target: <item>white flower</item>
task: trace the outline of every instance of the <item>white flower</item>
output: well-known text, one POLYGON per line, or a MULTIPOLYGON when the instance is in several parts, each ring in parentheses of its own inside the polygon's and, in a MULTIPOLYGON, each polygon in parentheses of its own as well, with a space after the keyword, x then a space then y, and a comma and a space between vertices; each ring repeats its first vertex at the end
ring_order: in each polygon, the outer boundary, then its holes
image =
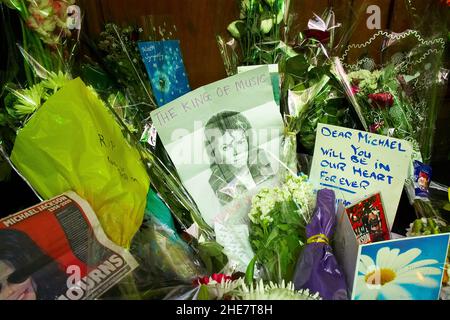
POLYGON ((413 285, 426 288, 432 288, 439 287, 439 283, 430 277, 430 275, 440 275, 442 271, 438 268, 430 266, 439 262, 432 259, 413 261, 422 254, 422 250, 415 248, 401 254, 399 249, 391 249, 387 247, 383 247, 377 253, 376 262, 370 257, 366 255, 362 255, 360 261, 360 267, 357 280, 356 289, 360 295, 356 297, 359 300, 374 300, 379 299, 382 294, 386 300, 409 300, 414 299, 412 295, 404 285, 413 285))
POLYGON ((256 287, 251 286, 249 287, 243 283, 239 293, 237 293, 238 299, 245 300, 321 300, 321 299, 318 293, 312 295, 308 290, 304 290, 296 291, 293 283, 288 283, 287 286, 283 280, 280 285, 272 283, 265 285, 262 280, 254 286, 256 287))
POLYGON ((208 288, 209 293, 217 300, 222 300, 226 295, 230 294, 239 287, 243 285, 244 284, 244 280, 243 279, 233 280, 224 280, 223 279, 221 283, 219 283, 210 278, 210 281, 207 286, 208 288))
POLYGON ((270 189, 266 188, 262 189, 252 200, 252 208, 249 214, 250 220, 255 224, 267 225, 275 221, 271 215, 276 214, 274 210, 277 204, 290 201, 294 201, 298 207, 298 215, 304 218, 304 220, 308 222, 316 201, 315 198, 313 185, 308 182, 308 176, 302 176, 298 177, 289 175, 284 184, 279 188, 270 189))

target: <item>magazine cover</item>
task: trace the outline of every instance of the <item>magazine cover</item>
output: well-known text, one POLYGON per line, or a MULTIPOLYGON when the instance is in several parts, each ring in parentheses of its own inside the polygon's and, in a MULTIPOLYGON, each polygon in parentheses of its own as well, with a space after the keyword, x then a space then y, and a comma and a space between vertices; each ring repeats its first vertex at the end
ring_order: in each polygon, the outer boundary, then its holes
POLYGON ((130 273, 137 267, 137 262, 129 253, 109 240, 106 236, 89 204, 73 192, 69 192, 13 215, 0 220, 0 300, 81 300, 96 299, 130 273))
POLYGON ((353 206, 346 209, 354 231, 360 244, 365 244, 383 241, 390 240, 390 234, 380 193, 373 196, 360 202, 353 206))

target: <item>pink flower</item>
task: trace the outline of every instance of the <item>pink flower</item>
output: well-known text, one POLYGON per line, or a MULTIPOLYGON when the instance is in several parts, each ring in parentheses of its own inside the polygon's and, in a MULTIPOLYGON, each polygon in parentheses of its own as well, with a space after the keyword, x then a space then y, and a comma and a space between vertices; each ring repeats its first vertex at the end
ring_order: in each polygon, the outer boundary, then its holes
POLYGON ((378 93, 374 94, 369 94, 368 97, 371 101, 372 102, 372 106, 377 106, 380 108, 389 108, 393 106, 394 102, 394 98, 392 94, 388 93, 378 93))
POLYGON ((382 120, 381 122, 375 123, 370 126, 370 128, 369 128, 371 133, 380 133, 380 128, 381 130, 384 125, 384 123, 382 120))
POLYGON ((360 88, 356 85, 352 85, 351 87, 352 95, 355 95, 359 93, 360 92, 360 88))

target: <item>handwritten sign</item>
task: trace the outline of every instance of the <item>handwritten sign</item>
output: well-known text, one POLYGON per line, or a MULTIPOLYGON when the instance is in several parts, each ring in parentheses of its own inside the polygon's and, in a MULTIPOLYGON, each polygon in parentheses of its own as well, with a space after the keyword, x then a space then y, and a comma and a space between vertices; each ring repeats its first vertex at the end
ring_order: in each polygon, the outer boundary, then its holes
POLYGON ((271 88, 271 79, 267 66, 258 68, 248 72, 231 77, 197 89, 179 98, 152 112, 151 115, 153 122, 161 136, 164 136, 166 131, 170 129, 183 127, 183 124, 196 120, 200 120, 204 116, 210 116, 210 112, 216 112, 227 105, 237 108, 240 111, 249 105, 260 105, 274 100, 271 92, 267 93, 267 87, 271 88))
POLYGON ((140 52, 148 73, 156 100, 158 105, 161 106, 166 104, 190 91, 190 88, 181 54, 180 45, 179 40, 165 40, 167 41, 144 42, 138 42, 140 52))
POLYGON ((358 202, 371 195, 380 192, 384 201, 388 223, 392 227, 394 222, 403 187, 407 178, 412 152, 412 147, 407 141, 345 128, 320 124, 317 130, 316 144, 310 178, 317 188, 330 188, 336 191, 338 195, 347 207, 358 202))

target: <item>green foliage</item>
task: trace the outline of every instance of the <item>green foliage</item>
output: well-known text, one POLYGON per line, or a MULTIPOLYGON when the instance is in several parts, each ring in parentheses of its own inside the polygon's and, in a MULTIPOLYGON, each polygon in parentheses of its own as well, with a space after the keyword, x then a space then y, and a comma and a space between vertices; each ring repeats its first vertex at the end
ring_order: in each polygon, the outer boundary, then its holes
POLYGON ((60 71, 59 73, 52 72, 48 73, 47 78, 28 88, 21 89, 11 84, 5 86, 6 95, 3 101, 3 105, 0 105, 0 141, 4 145, 7 152, 11 152, 14 143, 17 130, 23 127, 30 118, 49 98, 66 84, 70 79, 69 75, 60 71))
POLYGON ((121 108, 124 108, 123 117, 126 123, 133 127, 138 132, 143 132, 146 121, 149 118, 150 112, 157 108, 150 85, 148 80, 148 76, 141 58, 137 42, 141 30, 131 26, 121 28, 114 24, 110 23, 105 25, 105 30, 101 32, 98 47, 111 74, 115 79, 126 96, 128 103, 121 108))
POLYGON ((289 104, 294 112, 289 119, 287 124, 290 131, 299 134, 299 142, 308 153, 312 153, 315 145, 317 127, 319 123, 334 125, 352 128, 356 128, 356 123, 353 119, 349 104, 336 78, 330 71, 330 65, 327 63, 317 66, 311 65, 310 59, 304 55, 299 55, 286 61, 286 81, 284 90, 290 90, 289 104))
POLYGON ((197 298, 200 301, 207 301, 211 300, 210 294, 209 291, 208 286, 204 285, 201 285, 199 291, 197 298))
POLYGON ((203 262, 206 268, 207 274, 212 274, 224 268, 228 261, 226 257, 223 252, 223 247, 216 242, 204 242, 198 244, 199 255, 203 262))
POLYGON ((286 23, 284 20, 288 10, 285 0, 240 0, 240 6, 241 12, 240 19, 230 23, 227 29, 230 34, 235 40, 239 44, 238 49, 233 47, 231 51, 226 49, 226 45, 222 38, 218 36, 218 43, 228 71, 232 70, 236 71, 237 65, 248 65, 271 64, 278 63, 286 56, 285 47, 282 41, 283 32, 282 30, 286 23), (239 62, 235 57, 240 56, 239 62), (234 64, 231 67, 230 63, 234 64))

